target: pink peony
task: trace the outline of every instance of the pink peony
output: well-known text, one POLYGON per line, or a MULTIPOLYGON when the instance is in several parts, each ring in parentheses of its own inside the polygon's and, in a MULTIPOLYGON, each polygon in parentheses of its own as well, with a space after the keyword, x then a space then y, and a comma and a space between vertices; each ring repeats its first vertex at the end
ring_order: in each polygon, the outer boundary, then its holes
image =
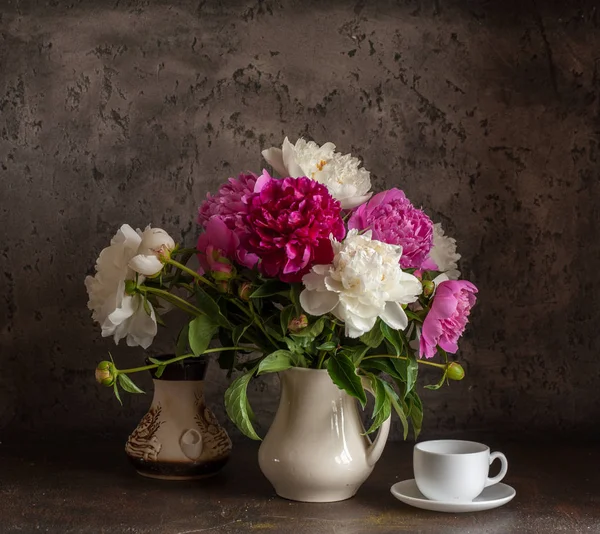
POLYGON ((471 282, 462 280, 448 280, 438 284, 431 308, 424 321, 420 339, 420 357, 430 358, 434 356, 438 345, 447 352, 455 354, 458 349, 457 341, 464 332, 470 312, 476 301, 475 294, 479 291, 471 282))
POLYGON ((371 200, 357 208, 348 222, 348 228, 361 230, 366 229, 372 229, 372 238, 390 244, 401 245, 403 249, 400 264, 402 268, 419 268, 427 257, 433 245, 433 223, 423 211, 414 207, 401 190, 395 188, 377 194, 371 200))
POLYGON ((198 223, 204 227, 213 216, 219 216, 231 230, 239 229, 242 230, 245 228, 245 216, 247 212, 247 206, 244 201, 248 197, 253 193, 257 179, 257 176, 253 174, 241 174, 236 178, 229 178, 228 182, 221 186, 217 194, 213 196, 208 193, 205 201, 200 205, 198 216, 198 223))
POLYGON ((265 172, 257 181, 254 194, 248 199, 248 215, 246 220, 249 232, 242 242, 248 251, 260 257, 259 270, 268 277, 277 277, 286 282, 299 282, 314 264, 329 264, 333 259, 333 250, 330 240, 330 234, 340 241, 345 236, 345 228, 340 214, 341 210, 340 203, 331 196, 326 186, 306 177, 273 179, 265 172))
POLYGON ((200 267, 198 270, 201 275, 207 272, 217 272, 227 274, 232 271, 231 259, 237 261, 238 263, 247 267, 253 267, 258 260, 257 256, 250 254, 240 246, 240 240, 238 235, 228 227, 225 221, 220 216, 216 215, 209 219, 205 226, 205 230, 199 237, 197 245, 200 267))

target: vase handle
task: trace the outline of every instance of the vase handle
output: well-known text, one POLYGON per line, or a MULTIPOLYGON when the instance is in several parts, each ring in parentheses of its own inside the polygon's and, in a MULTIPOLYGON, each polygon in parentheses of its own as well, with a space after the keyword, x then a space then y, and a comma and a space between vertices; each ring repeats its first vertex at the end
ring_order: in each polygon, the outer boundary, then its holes
MULTIPOLYGON (((371 468, 378 461, 382 454, 388 438, 391 424, 391 415, 381 424, 376 437, 366 451, 366 457, 367 463, 371 468)), ((365 390, 375 397, 375 394, 366 378, 361 377, 362 383, 365 390)))

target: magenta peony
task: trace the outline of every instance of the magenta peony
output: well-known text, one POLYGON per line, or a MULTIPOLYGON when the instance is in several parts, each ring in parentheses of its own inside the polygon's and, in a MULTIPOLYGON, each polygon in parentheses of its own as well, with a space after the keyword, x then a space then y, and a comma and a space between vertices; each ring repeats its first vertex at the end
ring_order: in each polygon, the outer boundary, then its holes
POLYGON ((204 227, 213 216, 219 216, 231 230, 239 229, 241 230, 245 229, 245 216, 247 212, 247 206, 244 200, 253 193, 257 179, 256 174, 241 174, 236 178, 229 178, 228 182, 222 185, 216 195, 207 194, 206 200, 201 204, 198 214, 198 223, 204 227))
POLYGON ((246 219, 249 234, 242 240, 246 249, 260 258, 259 269, 266 276, 277 277, 286 282, 299 282, 314 264, 329 264, 333 259, 333 250, 330 240, 330 235, 339 240, 343 239, 345 232, 340 203, 332 197, 325 186, 306 177, 278 179, 273 179, 265 172, 257 181, 255 192, 248 200, 248 214, 246 219))
POLYGON ((448 280, 438 284, 431 308, 424 321, 420 341, 420 357, 432 358, 435 354, 438 345, 447 352, 455 354, 458 349, 457 341, 465 330, 471 308, 475 305, 477 289, 471 282, 462 280, 448 280))
POLYGON ((209 219, 205 226, 205 230, 199 237, 197 245, 198 254, 198 258, 200 265, 198 272, 202 274, 209 272, 226 274, 231 273, 232 269, 231 260, 250 268, 254 266, 258 260, 257 256, 248 253, 244 248, 240 246, 240 239, 237 233, 229 228, 221 216, 215 215, 209 219))
POLYGON ((403 249, 400 264, 402 268, 419 268, 427 257, 433 245, 433 223, 423 211, 414 207, 401 190, 395 188, 377 194, 371 200, 357 208, 348 222, 348 228, 361 230, 368 229, 372 230, 372 238, 389 244, 401 245, 403 249))

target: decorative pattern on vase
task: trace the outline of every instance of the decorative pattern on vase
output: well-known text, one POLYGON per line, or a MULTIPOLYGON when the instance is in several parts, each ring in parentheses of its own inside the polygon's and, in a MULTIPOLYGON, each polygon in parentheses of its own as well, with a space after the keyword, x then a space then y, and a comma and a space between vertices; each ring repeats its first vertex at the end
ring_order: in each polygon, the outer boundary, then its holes
POLYGON ((226 432, 219 424, 215 416, 206 405, 203 392, 205 364, 195 362, 165 370, 161 377, 154 377, 154 394, 151 407, 127 442, 126 451, 130 460, 140 474, 153 478, 181 480, 207 477, 220 471, 229 459, 232 445, 226 432))
POLYGON ((199 428, 201 433, 204 437, 204 444, 205 448, 210 449, 216 458, 228 456, 232 447, 232 443, 227 433, 219 424, 217 419, 210 409, 206 406, 203 395, 196 393, 195 398, 196 413, 195 420, 199 428))
POLYGON ((162 411, 161 405, 157 404, 151 408, 147 414, 142 419, 127 441, 125 448, 127 454, 133 458, 139 458, 148 461, 157 461, 158 456, 162 446, 156 434, 163 422, 159 419, 162 411))

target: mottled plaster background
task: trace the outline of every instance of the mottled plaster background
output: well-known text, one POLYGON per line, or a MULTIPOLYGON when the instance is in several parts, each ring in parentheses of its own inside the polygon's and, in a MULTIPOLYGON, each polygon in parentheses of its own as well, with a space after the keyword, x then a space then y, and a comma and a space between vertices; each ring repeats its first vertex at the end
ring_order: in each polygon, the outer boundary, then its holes
MULTIPOLYGON (((261 171, 261 149, 280 144, 285 135, 335 142, 341 151, 361 155, 377 188, 399 186, 459 241, 463 274, 480 286, 479 302, 458 357, 467 370, 467 379, 435 393, 423 393, 426 406, 424 436, 496 432, 519 436, 597 435, 600 412, 599 304, 600 237, 598 204, 600 159, 600 14, 595 2, 400 0, 396 2, 222 1, 61 1, 37 2, 0 0, 0 229, 0 427, 5 435, 15 430, 59 432, 61 427, 126 434, 143 414, 150 397, 127 398, 123 408, 93 380, 93 368, 110 350, 122 366, 142 361, 144 353, 101 338, 89 315, 83 279, 120 224, 161 226, 190 245, 194 243, 196 205, 225 178, 242 170, 261 171)), ((278 381, 271 379, 253 384, 252 397, 262 433, 267 428, 277 404, 278 381)), ((222 398, 227 380, 212 368, 207 395, 223 421, 222 398)), ((170 334, 165 331, 153 350, 169 350, 170 334)))

